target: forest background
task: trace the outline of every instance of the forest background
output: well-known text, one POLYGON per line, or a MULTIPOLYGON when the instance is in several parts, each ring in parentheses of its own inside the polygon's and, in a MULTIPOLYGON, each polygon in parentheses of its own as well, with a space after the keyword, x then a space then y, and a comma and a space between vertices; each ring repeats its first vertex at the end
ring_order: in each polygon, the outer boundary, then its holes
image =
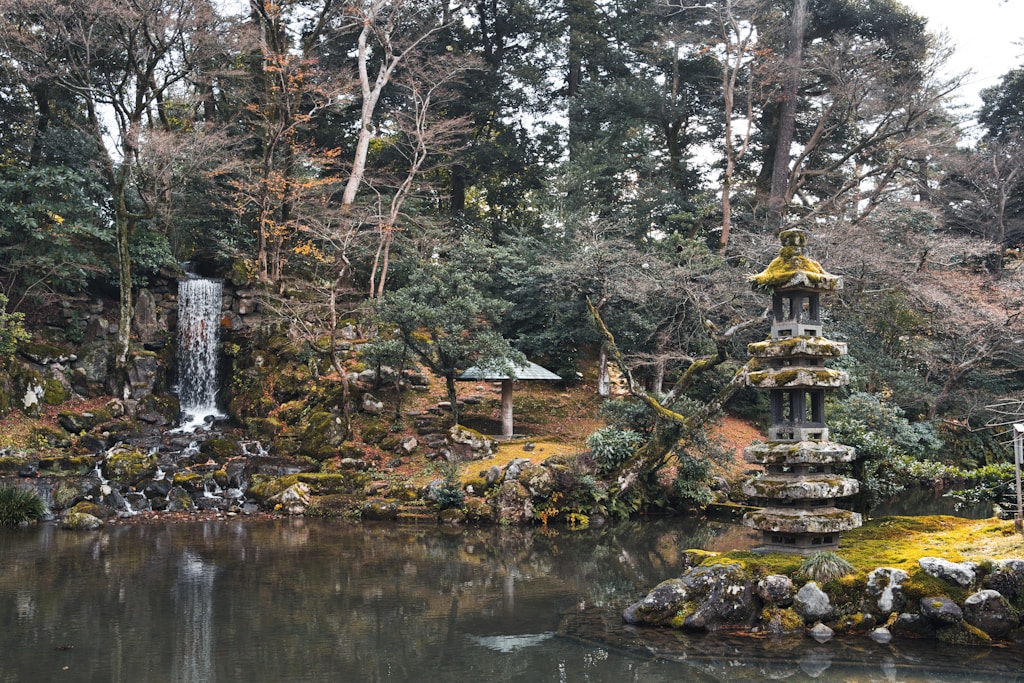
MULTIPOLYGON (((810 232, 813 255, 847 284, 829 307, 829 335, 848 342, 851 383, 830 411, 834 434, 895 471, 939 474, 942 466, 995 466, 1004 456, 1000 427, 1024 415, 1024 260, 1024 67, 1009 68, 998 84, 983 91, 980 111, 959 111, 953 99, 964 78, 943 76, 950 49, 920 16, 894 0, 559 0, 284 0, 236 6, 189 0, 1 0, 0 11, 0 353, 10 357, 28 332, 76 338, 81 328, 47 329, 48 316, 66 301, 106 295, 119 300, 114 366, 124 373, 132 350, 133 295, 152 278, 178 272, 189 259, 260 289, 266 323, 331 341, 331 359, 342 377, 348 361, 334 353, 336 334, 351 322, 389 332, 365 362, 424 365, 446 376, 476 359, 530 357, 567 377, 617 352, 643 392, 672 399, 681 413, 727 386, 747 343, 763 337, 766 299, 746 284, 777 253, 779 228, 797 225, 810 232), (679 384, 698 360, 714 356, 722 361, 714 374, 679 384), (962 123, 974 115, 982 133, 965 140, 962 123), (596 312, 615 336, 615 349, 593 320, 596 312)), ((729 407, 763 419, 763 399, 739 390, 729 407)))

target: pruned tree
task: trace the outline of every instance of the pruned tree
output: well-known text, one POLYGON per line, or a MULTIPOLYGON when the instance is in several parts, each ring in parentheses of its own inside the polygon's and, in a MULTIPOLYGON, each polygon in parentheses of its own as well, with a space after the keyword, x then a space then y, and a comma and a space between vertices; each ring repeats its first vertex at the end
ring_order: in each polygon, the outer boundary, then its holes
POLYGON ((454 421, 458 424, 459 412, 455 380, 457 373, 473 365, 509 372, 513 366, 525 364, 525 357, 511 346, 496 329, 496 324, 507 307, 507 303, 486 293, 487 274, 467 268, 457 259, 439 258, 421 265, 412 275, 407 285, 389 292, 375 302, 375 319, 380 329, 382 347, 378 350, 383 357, 394 357, 393 342, 398 340, 402 359, 412 358, 444 379, 454 421))

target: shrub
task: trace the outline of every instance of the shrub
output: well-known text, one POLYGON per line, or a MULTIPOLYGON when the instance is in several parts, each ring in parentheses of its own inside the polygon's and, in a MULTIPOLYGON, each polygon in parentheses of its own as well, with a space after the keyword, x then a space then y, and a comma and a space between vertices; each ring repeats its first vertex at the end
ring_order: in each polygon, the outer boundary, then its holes
POLYGON ((821 584, 838 579, 855 571, 854 566, 841 557, 831 552, 818 552, 806 558, 800 565, 799 571, 811 579, 821 584))
POLYGON ((614 427, 604 427, 591 434, 587 439, 587 446, 592 450, 600 474, 607 474, 613 472, 630 458, 643 441, 643 437, 638 433, 628 429, 621 429, 614 427))
POLYGON ((46 507, 41 497, 34 491, 12 486, 0 487, 0 526, 16 526, 24 522, 40 520, 46 513, 46 507))
POLYGON ((712 502, 714 498, 707 484, 710 474, 711 462, 706 459, 693 457, 682 453, 677 453, 678 465, 676 476, 674 480, 675 491, 686 504, 702 507, 712 502))
POLYGON ((433 496, 439 507, 442 510, 450 508, 458 508, 462 506, 465 500, 465 493, 460 484, 458 477, 458 466, 454 463, 445 463, 442 467, 443 480, 438 486, 433 489, 433 496))
POLYGON ((24 327, 24 313, 9 313, 6 309, 9 300, 4 294, 0 293, 0 359, 7 358, 13 356, 20 343, 28 341, 30 337, 24 327))

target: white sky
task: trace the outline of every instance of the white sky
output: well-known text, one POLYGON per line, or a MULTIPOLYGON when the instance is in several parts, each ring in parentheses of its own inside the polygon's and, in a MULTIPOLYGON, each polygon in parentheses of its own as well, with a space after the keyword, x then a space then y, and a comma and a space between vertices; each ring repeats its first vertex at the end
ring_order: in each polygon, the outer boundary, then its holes
POLYGON ((948 67, 951 74, 970 70, 974 74, 967 79, 961 98, 973 113, 981 103, 978 93, 981 89, 998 83, 1002 75, 1014 68, 1024 65, 1024 47, 1020 44, 1024 36, 1024 0, 899 0, 905 5, 928 19, 928 30, 947 33, 955 50, 948 67))

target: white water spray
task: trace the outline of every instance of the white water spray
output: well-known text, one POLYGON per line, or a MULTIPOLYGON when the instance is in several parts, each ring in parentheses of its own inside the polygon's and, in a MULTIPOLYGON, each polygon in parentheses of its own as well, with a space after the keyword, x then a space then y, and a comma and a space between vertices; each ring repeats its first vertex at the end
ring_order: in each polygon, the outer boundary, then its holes
POLYGON ((216 394, 218 389, 217 370, 217 349, 221 311, 222 281, 195 277, 179 281, 178 330, 178 393, 182 417, 181 431, 193 431, 198 427, 204 425, 208 418, 223 417, 216 404, 216 394))

